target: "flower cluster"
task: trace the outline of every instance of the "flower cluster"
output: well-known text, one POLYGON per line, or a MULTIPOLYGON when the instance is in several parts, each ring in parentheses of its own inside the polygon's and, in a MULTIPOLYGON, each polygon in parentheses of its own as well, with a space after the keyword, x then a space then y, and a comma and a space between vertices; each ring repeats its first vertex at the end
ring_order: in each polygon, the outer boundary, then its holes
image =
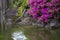
POLYGON ((50 18, 54 17, 56 13, 56 16, 59 12, 60 8, 60 1, 58 0, 50 0, 52 1, 46 0, 28 0, 28 4, 30 8, 28 9, 27 13, 31 15, 32 15, 35 20, 39 20, 41 22, 48 22, 50 18))

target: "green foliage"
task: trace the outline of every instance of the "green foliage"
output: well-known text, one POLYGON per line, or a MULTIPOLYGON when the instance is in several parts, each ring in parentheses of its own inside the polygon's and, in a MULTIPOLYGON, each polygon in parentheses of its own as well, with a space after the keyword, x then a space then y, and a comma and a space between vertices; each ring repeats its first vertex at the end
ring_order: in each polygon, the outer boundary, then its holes
POLYGON ((18 13, 17 16, 21 16, 22 17, 24 9, 26 9, 27 4, 27 0, 10 0, 9 3, 10 7, 13 8, 17 8, 18 9, 18 13))
POLYGON ((27 4, 27 0, 24 0, 18 9, 18 12, 17 16, 21 16, 22 17, 24 9, 26 9, 27 4))
POLYGON ((9 3, 9 4, 13 9, 13 7, 16 8, 21 5, 24 0, 10 0, 9 3))

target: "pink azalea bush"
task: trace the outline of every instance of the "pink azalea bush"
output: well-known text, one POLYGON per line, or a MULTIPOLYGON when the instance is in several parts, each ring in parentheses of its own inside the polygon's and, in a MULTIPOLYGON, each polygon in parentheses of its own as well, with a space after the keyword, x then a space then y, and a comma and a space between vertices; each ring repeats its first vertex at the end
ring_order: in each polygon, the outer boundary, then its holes
POLYGON ((49 0, 51 1, 47 0, 28 0, 28 6, 31 7, 27 10, 27 14, 32 15, 35 20, 39 20, 39 22, 48 22, 50 18, 51 20, 52 16, 54 19, 55 15, 58 15, 59 14, 60 6, 60 0, 49 0))

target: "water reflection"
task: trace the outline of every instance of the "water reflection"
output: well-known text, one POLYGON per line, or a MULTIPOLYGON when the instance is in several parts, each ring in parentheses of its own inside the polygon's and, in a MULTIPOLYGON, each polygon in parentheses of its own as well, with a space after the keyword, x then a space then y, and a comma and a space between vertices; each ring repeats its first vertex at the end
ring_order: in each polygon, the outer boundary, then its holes
POLYGON ((12 33, 12 36, 13 40, 27 40, 26 36, 22 33, 24 32, 16 32, 12 33))

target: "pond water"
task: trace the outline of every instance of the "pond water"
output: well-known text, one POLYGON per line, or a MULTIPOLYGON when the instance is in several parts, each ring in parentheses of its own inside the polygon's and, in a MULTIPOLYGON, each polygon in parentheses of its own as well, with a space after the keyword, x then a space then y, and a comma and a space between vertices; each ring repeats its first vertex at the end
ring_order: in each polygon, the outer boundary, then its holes
POLYGON ((0 40, 27 40, 28 39, 23 32, 23 31, 20 30, 20 27, 13 27, 8 29, 2 33, 0 29, 0 40))
MULTIPOLYGON (((38 33, 39 31, 36 31, 35 27, 32 26, 13 26, 13 27, 6 30, 5 32, 2 33, 0 29, 0 40, 41 40, 41 37, 38 35, 39 33, 38 33), (36 34, 37 34, 37 35, 36 34), (38 39, 37 39, 38 38, 38 39)), ((50 40, 60 40, 60 32, 59 32, 60 30, 56 30, 54 31, 52 30, 51 33, 49 35, 50 36, 50 40)), ((39 29, 40 30, 40 29, 39 29)), ((40 32, 41 32, 41 31, 40 32)), ((47 32, 47 31, 46 31, 47 32)), ((46 34, 46 33, 45 34, 46 34)))

